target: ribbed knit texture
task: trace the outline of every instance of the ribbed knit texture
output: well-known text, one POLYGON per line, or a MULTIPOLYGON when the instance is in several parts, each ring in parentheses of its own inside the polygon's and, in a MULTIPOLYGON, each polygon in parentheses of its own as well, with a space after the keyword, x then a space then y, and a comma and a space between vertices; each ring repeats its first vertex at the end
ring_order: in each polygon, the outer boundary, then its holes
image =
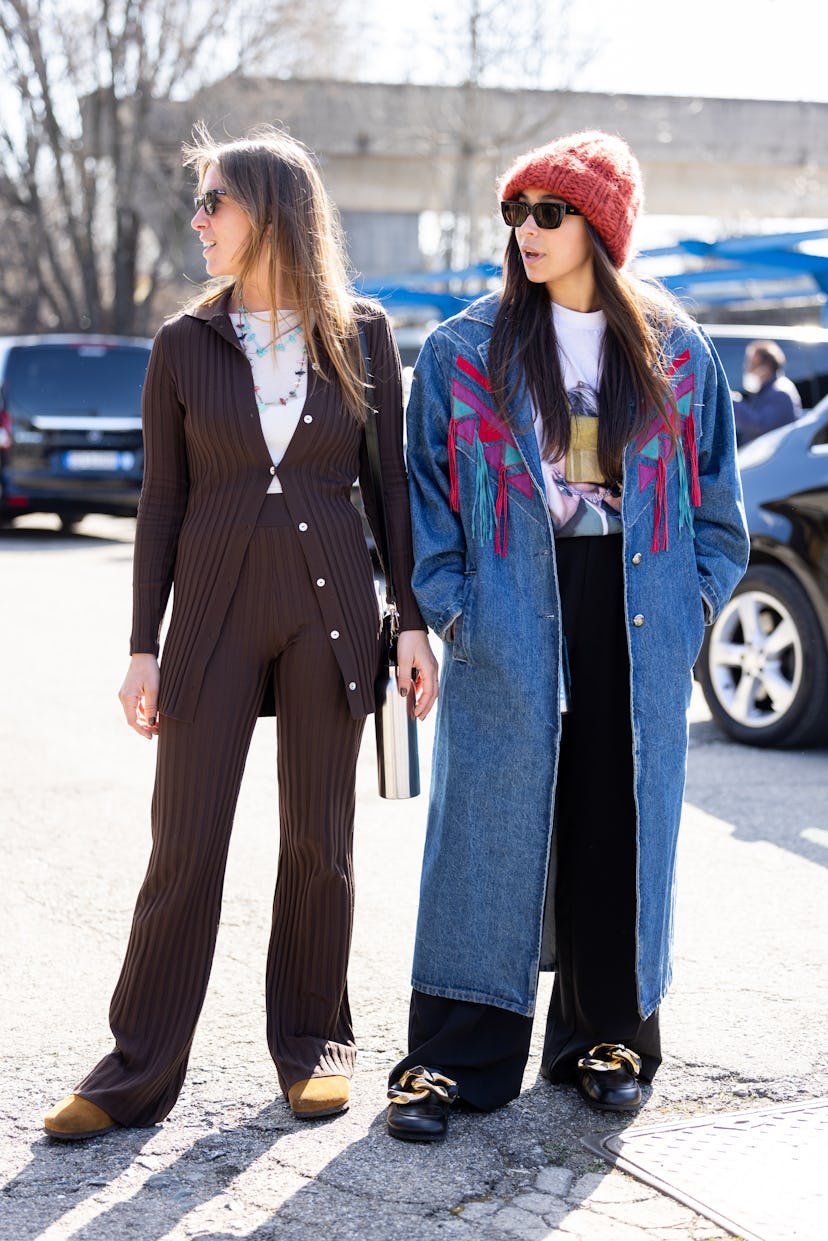
MULTIPOLYGON (((251 370, 222 304, 179 317, 163 327, 155 340, 144 389, 145 476, 139 509, 134 557, 132 652, 157 652, 160 626, 174 577, 173 613, 162 659, 161 713, 186 721, 193 718, 204 673, 221 629, 260 507, 270 484, 272 466, 254 397, 251 370)), ((312 373, 303 413, 279 467, 279 476, 294 528, 300 533, 309 582, 325 581, 317 595, 331 641, 355 718, 371 712, 378 653, 378 618, 371 567, 358 514, 349 500, 352 484, 368 470, 362 428, 344 409, 339 386, 312 373)), ((387 318, 372 311, 365 330, 374 365, 379 437, 395 583, 403 628, 425 628, 410 587, 412 560, 407 483, 402 452, 402 401, 399 362, 387 318)))
POLYGON ((197 713, 192 725, 162 716, 153 807, 153 851, 138 901, 123 969, 112 1000, 110 1019, 116 1046, 76 1088, 124 1125, 150 1125, 166 1117, 179 1095, 209 976, 219 920, 224 872, 234 812, 248 747, 266 679, 272 678, 278 718, 279 864, 266 976, 267 1038, 284 1094, 296 1080, 316 1075, 352 1075, 355 1056, 346 981, 353 915, 352 843, 355 799, 355 770, 364 720, 354 719, 307 572, 299 535, 290 525, 277 528, 257 527, 250 540, 220 640, 205 672, 197 713))
POLYGON ((526 188, 542 189, 577 208, 599 233, 614 264, 622 268, 629 257, 634 226, 643 204, 643 187, 640 166, 625 142, 620 138, 597 131, 587 131, 564 137, 520 156, 500 179, 500 198, 513 201, 526 188))

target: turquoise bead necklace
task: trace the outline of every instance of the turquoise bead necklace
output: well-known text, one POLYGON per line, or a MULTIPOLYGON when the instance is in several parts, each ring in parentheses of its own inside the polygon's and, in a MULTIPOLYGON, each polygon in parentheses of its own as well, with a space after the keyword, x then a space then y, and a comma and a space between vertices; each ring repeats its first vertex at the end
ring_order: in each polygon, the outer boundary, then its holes
MULTIPOLYGON (((242 347, 250 360, 252 354, 259 358, 265 356, 269 351, 284 352, 287 346, 294 344, 304 335, 301 322, 293 328, 284 340, 272 339, 264 345, 259 344, 256 334, 243 301, 239 299, 238 320, 239 336, 242 347)), ((289 401, 296 398, 307 368, 307 347, 304 343, 299 367, 294 373, 297 381, 287 394, 272 401, 266 401, 261 398, 259 386, 255 387, 256 400, 260 410, 270 406, 286 406, 289 401)))

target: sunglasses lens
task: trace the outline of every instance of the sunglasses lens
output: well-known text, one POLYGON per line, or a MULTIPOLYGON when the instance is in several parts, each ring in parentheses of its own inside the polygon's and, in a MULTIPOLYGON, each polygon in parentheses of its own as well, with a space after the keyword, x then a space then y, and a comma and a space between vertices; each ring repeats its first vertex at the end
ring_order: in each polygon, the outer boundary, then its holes
POLYGON ((532 209, 538 226, 543 229, 557 229, 562 223, 565 212, 565 205, 561 203, 543 202, 535 205, 532 209))
POLYGON ((528 213, 528 208, 526 204, 518 201, 503 201, 501 204, 501 210, 504 221, 509 227, 520 227, 526 220, 528 213))

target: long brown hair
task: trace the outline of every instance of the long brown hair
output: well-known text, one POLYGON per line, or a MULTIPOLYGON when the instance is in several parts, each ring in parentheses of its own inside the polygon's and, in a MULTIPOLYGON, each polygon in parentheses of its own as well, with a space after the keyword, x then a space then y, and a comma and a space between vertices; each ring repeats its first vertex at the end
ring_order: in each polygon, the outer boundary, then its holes
MULTIPOLYGON (((606 319, 599 393, 598 458, 608 484, 621 485, 624 446, 645 427, 654 410, 663 416, 666 430, 675 441, 678 434, 675 398, 667 376, 663 342, 678 307, 666 292, 632 277, 614 266, 598 233, 585 221, 593 246, 593 268, 598 298, 606 319)), ((514 228, 507 244, 503 270, 503 292, 493 328, 489 359, 489 377, 501 417, 510 422, 509 405, 526 387, 542 424, 543 457, 555 461, 568 451, 570 434, 570 411, 562 376, 548 292, 544 284, 531 283, 526 276, 514 228)))
POLYGON ((229 194, 243 208, 253 227, 243 251, 237 276, 209 282, 195 305, 215 303, 229 287, 237 297, 259 261, 263 248, 267 248, 271 319, 275 335, 278 289, 298 308, 311 364, 324 380, 322 352, 327 356, 340 383, 348 411, 361 423, 365 418, 362 366, 357 336, 357 309, 347 276, 344 241, 340 222, 306 146, 273 126, 257 127, 241 139, 217 144, 201 121, 193 129, 193 141, 184 147, 184 165, 196 170, 199 191, 209 167, 216 168, 229 194))

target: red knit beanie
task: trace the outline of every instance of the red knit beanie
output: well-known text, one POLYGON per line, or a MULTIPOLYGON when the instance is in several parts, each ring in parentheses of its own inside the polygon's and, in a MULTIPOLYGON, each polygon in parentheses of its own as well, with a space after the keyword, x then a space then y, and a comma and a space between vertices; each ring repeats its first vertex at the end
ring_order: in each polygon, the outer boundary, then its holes
POLYGON ((588 131, 564 137, 520 156, 500 179, 500 198, 513 201, 522 191, 531 188, 542 189, 559 197, 579 210, 600 235, 614 264, 621 269, 630 253, 633 228, 643 202, 643 189, 640 166, 623 139, 597 131, 588 131))

